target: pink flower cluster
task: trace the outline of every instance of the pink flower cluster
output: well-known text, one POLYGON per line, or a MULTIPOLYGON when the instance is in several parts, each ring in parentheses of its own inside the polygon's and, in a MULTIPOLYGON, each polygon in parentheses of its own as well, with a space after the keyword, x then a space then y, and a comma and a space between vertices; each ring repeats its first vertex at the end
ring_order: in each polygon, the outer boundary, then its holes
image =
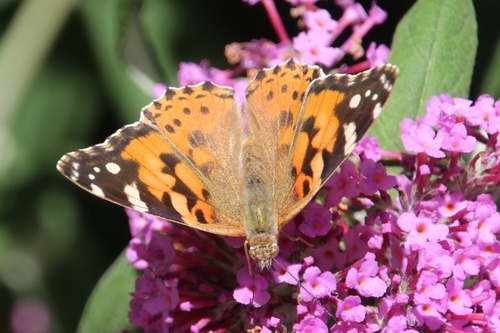
POLYGON ((347 160, 326 184, 324 193, 284 227, 284 232, 301 240, 295 241, 280 236, 280 252, 271 269, 250 274, 243 248, 244 239, 224 238, 176 225, 141 213, 128 210, 133 237, 126 255, 144 274, 138 278, 131 305, 130 320, 148 332, 184 331, 207 332, 245 331, 260 326, 261 332, 282 331, 286 328, 299 332, 411 332, 438 330, 445 332, 498 332, 500 328, 500 241, 500 216, 494 201, 499 195, 500 166, 498 142, 500 103, 485 95, 472 102, 443 95, 429 99, 427 114, 414 122, 404 119, 401 136, 404 146, 415 155, 382 151, 373 139, 364 139, 354 155, 356 162, 347 160), (387 155, 401 162, 402 172, 397 176, 390 176, 379 160, 387 155), (423 130, 429 141, 419 144, 424 138, 423 130))

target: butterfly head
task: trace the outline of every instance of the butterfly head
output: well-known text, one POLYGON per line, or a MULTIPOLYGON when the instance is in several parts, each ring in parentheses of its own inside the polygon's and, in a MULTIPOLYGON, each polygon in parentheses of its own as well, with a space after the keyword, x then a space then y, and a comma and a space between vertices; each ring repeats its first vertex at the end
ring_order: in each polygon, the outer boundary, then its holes
POLYGON ((248 239, 249 250, 249 254, 251 258, 257 261, 260 268, 262 270, 265 268, 269 269, 271 267, 272 259, 279 253, 279 248, 277 242, 276 236, 268 234, 257 234, 248 239))

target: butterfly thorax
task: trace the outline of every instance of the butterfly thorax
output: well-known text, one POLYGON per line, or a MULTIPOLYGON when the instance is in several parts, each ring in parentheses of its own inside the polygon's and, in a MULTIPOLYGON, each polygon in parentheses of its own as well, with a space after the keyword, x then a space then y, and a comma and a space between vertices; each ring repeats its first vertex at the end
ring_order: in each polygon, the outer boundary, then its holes
POLYGON ((270 190, 269 174, 263 162, 263 153, 260 145, 257 144, 256 140, 249 138, 244 144, 242 160, 243 164, 241 169, 243 174, 241 187, 243 202, 243 210, 244 226, 247 236, 247 240, 249 247, 249 253, 252 258, 257 261, 260 268, 270 268, 272 259, 279 253, 279 248, 277 244, 278 226, 274 207, 272 205, 270 190))

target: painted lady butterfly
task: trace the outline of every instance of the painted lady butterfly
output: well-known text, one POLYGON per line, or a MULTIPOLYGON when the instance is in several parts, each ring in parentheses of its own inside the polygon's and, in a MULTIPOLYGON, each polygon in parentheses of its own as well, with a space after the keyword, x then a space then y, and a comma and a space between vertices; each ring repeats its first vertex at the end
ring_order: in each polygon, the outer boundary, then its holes
POLYGON ((237 104, 233 89, 208 82, 180 88, 167 88, 162 97, 143 108, 139 121, 120 129, 101 144, 66 154, 58 162, 57 169, 73 182, 97 196, 135 210, 148 213, 215 234, 230 236, 246 236, 251 258, 257 260, 261 269, 270 267, 272 260, 278 253, 277 237, 280 229, 307 204, 331 175, 349 155, 380 113, 392 90, 398 71, 397 67, 387 64, 356 75, 325 75, 319 67, 303 64, 291 60, 274 68, 261 70, 246 88, 246 102, 242 111, 237 104))

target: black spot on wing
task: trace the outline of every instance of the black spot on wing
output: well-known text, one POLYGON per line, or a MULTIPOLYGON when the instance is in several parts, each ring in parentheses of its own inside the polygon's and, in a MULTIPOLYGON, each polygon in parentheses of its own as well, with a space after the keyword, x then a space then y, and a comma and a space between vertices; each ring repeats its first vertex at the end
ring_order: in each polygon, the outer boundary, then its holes
POLYGON ((272 91, 269 91, 266 97, 267 102, 268 101, 271 101, 274 97, 274 91, 270 90, 272 91))
POLYGON ((166 100, 168 101, 173 99, 173 98, 176 94, 176 90, 166 87, 168 88, 166 89, 164 95, 166 100))
POLYGON ((165 125, 165 130, 170 133, 175 133, 175 131, 174 127, 169 124, 165 125))
POLYGON ((281 110, 279 114, 279 127, 281 128, 288 127, 292 126, 294 121, 292 112, 289 110, 281 110))
POLYGON ((180 159, 173 154, 161 154, 160 158, 164 164, 161 172, 169 174, 175 177, 176 181, 172 189, 174 192, 181 193, 187 197, 188 203, 188 207, 191 209, 194 205, 196 200, 198 200, 197 197, 190 187, 180 180, 176 175, 175 168, 178 163, 181 163, 180 159))
POLYGON ((208 176, 213 174, 215 167, 215 166, 214 162, 209 162, 202 164, 199 168, 200 170, 203 174, 208 176))
POLYGON ((311 190, 311 186, 309 180, 304 180, 304 182, 302 184, 303 196, 307 196, 311 190))
POLYGON ((209 114, 210 112, 209 108, 205 106, 200 106, 200 113, 204 114, 205 115, 209 114))
POLYGON ((208 92, 210 92, 216 88, 216 86, 212 83, 207 81, 202 84, 202 90, 204 90, 208 92))
POLYGON ((310 145, 310 143, 309 142, 309 146, 304 157, 304 161, 305 161, 302 166, 301 173, 311 177, 313 176, 313 171, 309 162, 315 157, 318 152, 318 150, 310 145))
POLYGON ((310 116, 312 117, 307 118, 302 126, 302 132, 308 133, 307 134, 310 140, 318 133, 319 129, 318 129, 314 127, 316 118, 314 116, 310 116))
POLYGON ((202 147, 206 147, 207 145, 207 141, 205 136, 202 131, 198 130, 194 130, 189 133, 188 141, 193 148, 196 148, 202 146, 202 147))
POLYGON ((256 81, 262 81, 266 76, 266 75, 265 71, 262 70, 258 72, 254 79, 256 81))
POLYGON ((326 149, 322 151, 322 158, 324 162, 324 168, 322 172, 321 177, 325 181, 340 165, 344 160, 348 157, 344 155, 344 148, 346 144, 344 129, 343 127, 339 127, 336 137, 336 141, 333 148, 331 152, 326 149))
POLYGON ((199 209, 195 211, 195 215, 197 220, 200 224, 207 224, 208 222, 208 221, 204 214, 202 210, 199 209))
POLYGON ((282 68, 278 65, 274 67, 272 71, 273 74, 276 75, 280 73, 282 69, 280 69, 282 68))
POLYGON ((192 87, 190 86, 184 86, 182 92, 183 90, 183 94, 184 93, 191 95, 194 91, 192 87))
POLYGON ((285 67, 293 71, 294 70, 296 69, 296 65, 297 65, 295 61, 292 59, 291 59, 286 63, 285 67))
POLYGON ((162 169, 162 172, 167 174, 174 175, 175 175, 175 166, 182 161, 174 154, 169 154, 165 153, 160 155, 160 158, 164 165, 162 169))

